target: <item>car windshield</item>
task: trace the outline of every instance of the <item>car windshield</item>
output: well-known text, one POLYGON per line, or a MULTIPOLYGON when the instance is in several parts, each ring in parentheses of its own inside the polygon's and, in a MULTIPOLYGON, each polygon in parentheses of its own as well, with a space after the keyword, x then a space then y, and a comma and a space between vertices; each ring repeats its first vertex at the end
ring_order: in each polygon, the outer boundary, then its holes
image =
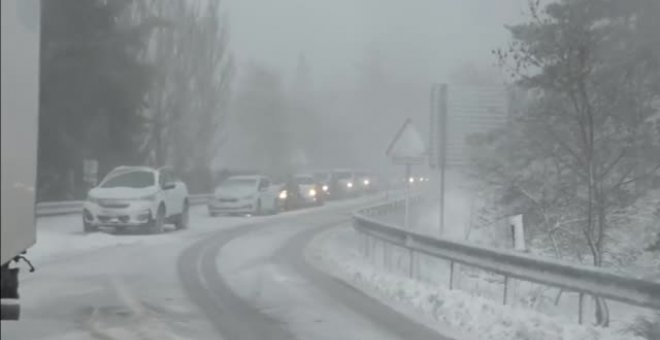
POLYGON ((138 188, 143 188, 150 187, 155 185, 155 176, 153 172, 145 171, 133 171, 111 176, 99 186, 102 188, 115 188, 119 187, 138 188))
POLYGON ((239 188, 243 188, 252 187, 256 186, 257 180, 255 179, 233 178, 229 178, 221 183, 219 187, 224 189, 239 188))

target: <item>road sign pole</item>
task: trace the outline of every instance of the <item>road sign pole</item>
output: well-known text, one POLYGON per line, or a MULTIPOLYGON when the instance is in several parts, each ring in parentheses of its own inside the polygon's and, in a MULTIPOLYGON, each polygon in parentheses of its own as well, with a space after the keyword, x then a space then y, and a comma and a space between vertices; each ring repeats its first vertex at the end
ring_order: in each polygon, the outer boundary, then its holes
POLYGON ((411 165, 423 163, 428 154, 424 142, 416 128, 412 125, 412 121, 409 117, 398 131, 387 149, 386 154, 392 159, 393 163, 406 165, 406 179, 405 177, 406 190, 404 220, 404 227, 409 230, 410 224, 410 205, 411 185, 410 181, 411 171, 411 165))
POLYGON ((444 232, 445 206, 445 167, 443 163, 440 168, 440 187, 439 192, 440 190, 439 205, 439 236, 443 236, 444 232))
POLYGON ((447 84, 442 84, 440 88, 439 103, 438 107, 439 111, 438 124, 439 144, 438 148, 439 152, 439 162, 440 178, 439 183, 440 187, 439 210, 439 234, 441 237, 444 233, 445 207, 445 175, 446 169, 447 137, 447 84))
POLYGON ((429 136, 429 142, 428 149, 429 155, 428 159, 429 163, 429 167, 434 170, 438 168, 439 156, 439 149, 438 151, 439 143, 438 131, 439 125, 438 98, 439 86, 435 84, 431 86, 430 97, 430 113, 429 136))
POLYGON ((405 177, 406 189, 405 209, 404 218, 404 226, 406 230, 410 230, 410 207, 411 185, 410 181, 411 175, 411 164, 407 162, 406 167, 406 179, 405 177))

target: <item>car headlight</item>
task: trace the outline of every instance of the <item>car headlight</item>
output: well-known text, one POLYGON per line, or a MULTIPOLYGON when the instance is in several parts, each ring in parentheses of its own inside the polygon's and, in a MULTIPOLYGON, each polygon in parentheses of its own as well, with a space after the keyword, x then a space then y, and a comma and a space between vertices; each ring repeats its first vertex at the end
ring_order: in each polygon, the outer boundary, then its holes
POLYGON ((351 182, 349 182, 345 185, 349 188, 352 188, 353 187, 353 183, 351 182))
POLYGON ((365 179, 364 181, 363 179, 363 183, 366 187, 367 186, 370 184, 370 180, 369 179, 365 179))
POLYGON ((414 183, 415 182, 415 178, 414 177, 410 177, 409 180, 410 183, 414 183))
POLYGON ((282 190, 279 194, 278 198, 283 200, 287 199, 288 195, 287 191, 286 190, 282 190))
POLYGON ((315 197, 317 194, 316 190, 312 188, 313 189, 310 189, 308 193, 310 197, 315 197))
POLYGON ((95 197, 91 196, 88 195, 87 200, 88 202, 96 204, 99 204, 99 199, 95 197))
POLYGON ((330 189, 329 188, 327 185, 323 185, 322 188, 323 191, 326 192, 330 189))

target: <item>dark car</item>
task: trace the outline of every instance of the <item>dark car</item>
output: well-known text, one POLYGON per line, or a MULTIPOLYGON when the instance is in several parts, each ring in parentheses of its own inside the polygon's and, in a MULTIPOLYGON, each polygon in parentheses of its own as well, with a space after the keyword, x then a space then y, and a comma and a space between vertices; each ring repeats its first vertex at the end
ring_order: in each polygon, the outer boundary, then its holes
POLYGON ((298 209, 306 207, 322 205, 325 201, 325 197, 321 194, 322 188, 314 179, 313 175, 302 175, 291 176, 287 178, 279 194, 280 208, 286 211, 298 209))
POLYGON ((328 199, 330 195, 331 175, 331 171, 317 171, 313 173, 314 180, 320 187, 319 194, 323 197, 323 201, 324 200, 328 199))
POLYGON ((303 204, 309 206, 316 206, 323 205, 325 200, 325 196, 323 193, 323 186, 320 182, 316 181, 313 175, 307 174, 299 174, 294 177, 294 181, 298 186, 303 204))
POLYGON ((342 170, 336 170, 331 173, 331 177, 329 186, 330 198, 333 199, 339 199, 350 198, 355 197, 359 195, 360 191, 356 184, 357 179, 354 171, 350 170, 340 169, 342 170))
POLYGON ((373 193, 377 191, 378 182, 376 176, 368 172, 360 171, 362 172, 356 172, 356 188, 359 193, 364 194, 368 194, 373 193))

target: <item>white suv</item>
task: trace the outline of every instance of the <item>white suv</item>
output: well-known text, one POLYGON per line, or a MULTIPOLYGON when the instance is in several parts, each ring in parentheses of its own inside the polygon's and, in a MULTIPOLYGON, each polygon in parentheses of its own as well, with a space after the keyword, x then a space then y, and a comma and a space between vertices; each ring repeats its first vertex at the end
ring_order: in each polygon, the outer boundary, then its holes
POLYGON ((108 174, 97 187, 90 190, 86 201, 83 206, 83 224, 85 232, 95 231, 100 227, 109 227, 117 229, 140 228, 152 233, 162 233, 164 223, 174 223, 177 229, 185 229, 188 225, 188 192, 186 184, 176 178, 169 169, 156 169, 148 167, 131 167, 123 166, 115 169, 108 174))

